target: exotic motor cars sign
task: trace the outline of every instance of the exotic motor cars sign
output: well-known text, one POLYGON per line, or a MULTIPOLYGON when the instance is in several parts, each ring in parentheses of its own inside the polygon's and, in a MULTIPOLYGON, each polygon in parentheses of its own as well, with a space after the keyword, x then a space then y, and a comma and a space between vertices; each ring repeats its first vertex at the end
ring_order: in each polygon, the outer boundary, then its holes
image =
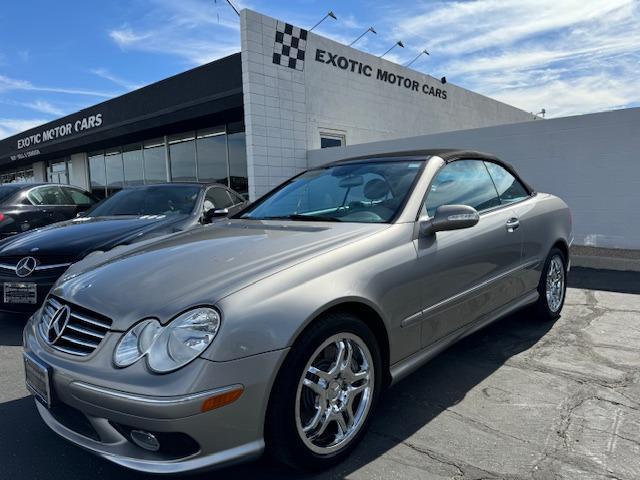
POLYGON ((34 133, 28 136, 17 139, 17 150, 38 146, 43 143, 94 128, 100 127, 103 122, 102 113, 98 113, 93 115, 88 116, 34 133))
POLYGON ((447 91, 417 80, 385 70, 379 67, 375 69, 370 65, 350 58, 321 49, 316 49, 315 54, 315 61, 330 65, 340 69, 371 78, 412 91, 418 92, 445 100, 447 99, 447 91))

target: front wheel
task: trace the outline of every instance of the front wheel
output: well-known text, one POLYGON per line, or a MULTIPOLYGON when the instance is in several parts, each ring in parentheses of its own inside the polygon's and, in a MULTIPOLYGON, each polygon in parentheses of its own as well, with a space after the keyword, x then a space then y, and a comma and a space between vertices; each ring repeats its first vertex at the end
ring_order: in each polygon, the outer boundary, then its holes
POLYGON ((557 248, 553 248, 546 259, 542 274, 538 288, 539 298, 535 306, 538 315, 544 320, 554 320, 559 318, 565 300, 566 290, 566 279, 567 275, 566 268, 567 263, 563 252, 557 248))
POLYGON ((295 468, 306 470, 315 470, 329 467, 342 460, 356 446, 368 425, 381 385, 381 365, 379 349, 375 337, 367 326, 355 316, 345 313, 336 313, 325 316, 305 331, 295 344, 281 369, 273 389, 267 417, 266 433, 267 449, 276 459, 295 468))

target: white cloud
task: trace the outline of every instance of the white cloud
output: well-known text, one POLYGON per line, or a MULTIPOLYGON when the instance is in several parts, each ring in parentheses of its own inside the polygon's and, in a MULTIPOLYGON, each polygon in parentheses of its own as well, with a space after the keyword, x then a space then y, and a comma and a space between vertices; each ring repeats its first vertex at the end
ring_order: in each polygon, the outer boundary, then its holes
POLYGON ((4 118, 0 118, 0 139, 8 137, 15 134, 29 129, 45 123, 49 120, 43 119, 20 119, 4 118))
POLYGON ((39 99, 31 102, 27 102, 22 104, 21 105, 31 109, 39 112, 57 116, 61 116, 65 114, 64 110, 44 100, 39 99))
POLYGON ((118 94, 118 93, 100 91, 84 89, 35 85, 28 81, 0 75, 0 92, 15 90, 36 91, 54 93, 60 93, 74 95, 81 95, 108 98, 110 98, 118 94))
MULTIPOLYGON (((543 107, 553 116, 584 113, 640 104, 640 3, 636 0, 480 0, 473 2, 434 2, 423 4, 421 12, 392 12, 386 22, 396 38, 402 38, 413 43, 423 42, 432 55, 421 65, 438 76, 446 75, 452 82, 530 111, 538 111, 543 107)), ((409 56, 399 50, 393 58, 399 61, 409 56)))
POLYGON ((120 29, 110 30, 109 35, 119 46, 124 47, 141 42, 148 38, 150 34, 136 34, 130 27, 126 26, 120 29))
POLYGON ((96 69, 92 69, 91 72, 95 75, 110 81, 115 84, 128 90, 133 90, 141 88, 144 85, 142 84, 131 82, 118 76, 111 73, 108 69, 104 68, 100 68, 96 69))

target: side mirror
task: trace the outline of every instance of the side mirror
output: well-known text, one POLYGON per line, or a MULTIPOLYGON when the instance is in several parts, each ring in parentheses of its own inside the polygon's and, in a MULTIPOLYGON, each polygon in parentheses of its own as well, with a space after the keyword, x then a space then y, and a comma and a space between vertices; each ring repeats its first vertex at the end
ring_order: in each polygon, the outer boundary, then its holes
POLYGON ((86 211, 81 211, 76 214, 76 218, 84 217, 86 215, 86 211))
POLYGON ((433 218, 420 221, 420 235, 425 236, 440 231, 448 231, 469 228, 477 224, 479 220, 479 214, 474 208, 464 205, 444 205, 437 208, 433 218))
POLYGON ((203 214, 203 223, 207 224, 212 222, 214 218, 219 218, 228 216, 229 212, 228 208, 220 209, 216 209, 214 208, 207 211, 203 214))

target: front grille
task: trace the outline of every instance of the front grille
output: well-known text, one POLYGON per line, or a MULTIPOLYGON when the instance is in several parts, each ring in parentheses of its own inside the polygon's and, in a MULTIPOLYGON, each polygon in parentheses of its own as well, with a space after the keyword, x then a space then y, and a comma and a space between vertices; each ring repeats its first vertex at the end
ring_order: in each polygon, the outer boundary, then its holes
POLYGON ((86 356, 92 353, 99 345, 104 337, 110 329, 112 323, 110 319, 74 305, 68 304, 51 296, 44 305, 39 325, 40 334, 47 344, 60 351, 69 354, 79 356, 86 356))
MULTIPOLYGON (((46 273, 50 271, 54 272, 60 270, 65 270, 73 263, 74 258, 68 256, 54 255, 49 255, 45 256, 34 256, 33 258, 36 260, 35 267, 32 272, 23 276, 28 276, 34 273, 46 273)), ((24 259, 30 257, 29 255, 24 255, 22 256, 6 256, 0 257, 0 271, 7 271, 16 274, 16 268, 19 262, 24 259)))

